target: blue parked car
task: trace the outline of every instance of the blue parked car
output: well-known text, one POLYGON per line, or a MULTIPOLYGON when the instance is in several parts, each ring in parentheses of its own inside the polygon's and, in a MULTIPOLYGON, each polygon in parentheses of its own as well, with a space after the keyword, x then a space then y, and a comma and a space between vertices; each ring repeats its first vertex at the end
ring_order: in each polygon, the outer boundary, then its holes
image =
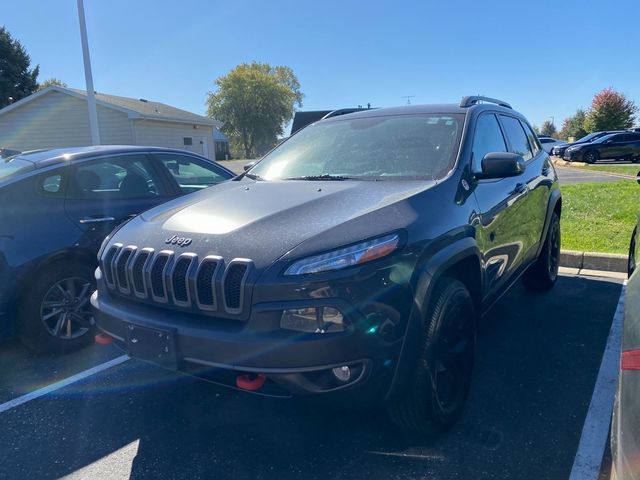
POLYGON ((88 301, 94 288, 94 271, 97 265, 96 254, 103 240, 115 227, 143 211, 176 197, 219 183, 235 176, 233 172, 210 160, 185 151, 151 147, 115 146, 71 148, 28 152, 0 160, 0 337, 16 333, 27 346, 39 351, 63 351, 79 347, 91 341, 95 322, 88 301))

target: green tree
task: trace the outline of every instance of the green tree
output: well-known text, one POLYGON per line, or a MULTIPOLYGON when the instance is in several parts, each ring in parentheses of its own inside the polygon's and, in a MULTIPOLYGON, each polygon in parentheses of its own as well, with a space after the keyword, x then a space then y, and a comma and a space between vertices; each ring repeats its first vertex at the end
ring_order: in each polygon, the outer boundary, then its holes
POLYGON ((584 126, 586 118, 586 112, 582 109, 577 109, 574 115, 565 119, 559 134, 559 138, 566 141, 579 139, 587 134, 584 126))
POLYGON ((39 66, 30 69, 30 58, 23 46, 18 40, 13 39, 9 32, 4 27, 0 27, 0 109, 31 94, 37 89, 37 78, 39 71, 39 66))
POLYGON ((555 126, 551 121, 547 120, 545 120, 542 125, 540 129, 540 135, 551 136, 553 137, 557 132, 557 130, 555 126))
POLYGON ((593 132, 607 130, 612 130, 625 129, 633 127, 637 107, 634 102, 622 94, 609 87, 596 94, 593 99, 591 108, 586 117, 585 128, 588 132, 593 132))
POLYGON ((68 87, 68 85, 64 82, 56 78, 49 78, 38 84, 38 91, 43 89, 49 86, 53 86, 68 87))
POLYGON ((296 105, 302 106, 303 95, 300 90, 300 84, 291 68, 284 66, 271 66, 267 64, 254 62, 250 64, 240 64, 227 74, 216 79, 217 91, 208 93, 207 99, 208 115, 224 123, 221 130, 231 139, 231 143, 240 146, 246 158, 253 158, 261 146, 275 144, 278 136, 283 134, 283 127, 292 118, 296 105))

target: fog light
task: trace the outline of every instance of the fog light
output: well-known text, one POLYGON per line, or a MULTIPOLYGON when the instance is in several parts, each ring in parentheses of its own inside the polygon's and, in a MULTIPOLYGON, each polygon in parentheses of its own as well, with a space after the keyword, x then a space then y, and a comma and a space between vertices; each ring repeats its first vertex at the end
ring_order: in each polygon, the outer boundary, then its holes
POLYGON ((332 369, 333 374, 339 381, 344 382, 348 382, 351 377, 351 371, 349 367, 347 366, 340 366, 342 367, 337 367, 332 369))
POLYGON ((294 309, 288 309, 283 311, 280 324, 281 328, 291 330, 313 333, 339 332, 344 330, 344 326, 342 313, 334 307, 311 307, 310 308, 294 309))

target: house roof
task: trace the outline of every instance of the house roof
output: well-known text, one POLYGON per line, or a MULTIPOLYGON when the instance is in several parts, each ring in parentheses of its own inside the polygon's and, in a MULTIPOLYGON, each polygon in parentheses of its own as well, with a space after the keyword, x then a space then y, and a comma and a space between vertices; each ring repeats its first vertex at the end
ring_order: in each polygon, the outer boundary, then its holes
MULTIPOLYGON (((106 94, 95 92, 96 103, 104 107, 122 111, 128 114, 130 118, 136 118, 152 120, 194 124, 219 127, 223 124, 216 120, 189 112, 163 103, 145 99, 137 99, 106 94)), ((50 92, 54 91, 86 100, 87 94, 85 90, 75 89, 56 86, 49 86, 0 110, 1 115, 50 92)))

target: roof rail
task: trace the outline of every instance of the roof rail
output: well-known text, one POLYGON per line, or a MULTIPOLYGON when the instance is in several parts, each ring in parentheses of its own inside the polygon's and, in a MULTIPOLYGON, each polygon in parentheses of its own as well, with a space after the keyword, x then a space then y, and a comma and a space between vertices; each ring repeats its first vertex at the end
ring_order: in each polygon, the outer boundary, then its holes
POLYGON ((326 119, 338 116, 365 110, 369 110, 366 108, 345 108, 341 109, 333 110, 322 117, 322 119, 326 119))
POLYGON ((469 107, 473 105, 479 104, 480 102, 484 102, 496 104, 500 106, 512 109, 510 104, 501 100, 483 96, 466 96, 462 98, 462 99, 459 105, 462 108, 469 107))

